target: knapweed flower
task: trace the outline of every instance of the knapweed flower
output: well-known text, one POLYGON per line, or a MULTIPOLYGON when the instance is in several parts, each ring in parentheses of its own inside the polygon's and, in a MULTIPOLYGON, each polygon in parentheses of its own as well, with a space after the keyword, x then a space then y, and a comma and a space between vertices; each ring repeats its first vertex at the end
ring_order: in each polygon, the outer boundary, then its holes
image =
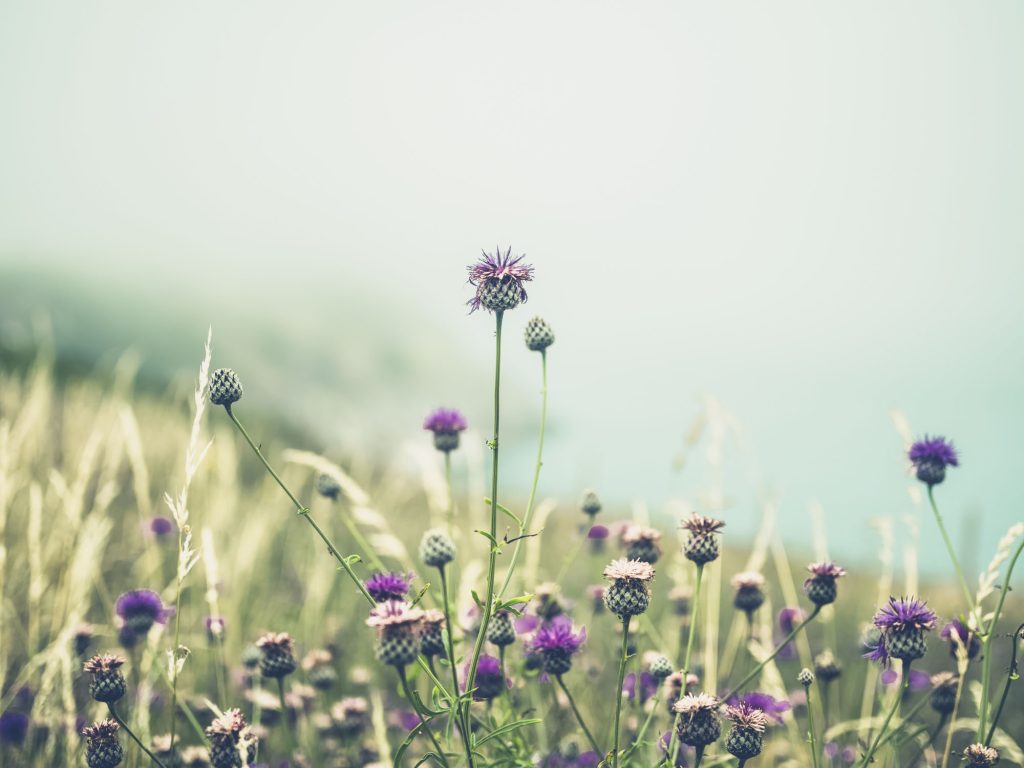
POLYGON ((561 592, 561 587, 553 582, 544 582, 534 587, 534 596, 537 600, 536 613, 541 619, 549 620, 556 616, 564 614, 568 606, 561 592))
POLYGON ((681 743, 696 747, 703 747, 716 741, 721 736, 721 724, 718 717, 719 699, 707 693, 692 694, 688 693, 673 704, 673 711, 679 715, 678 734, 681 743))
POLYGON ((657 692, 660 680, 648 671, 638 674, 634 672, 629 672, 624 678, 622 693, 632 702, 639 697, 639 703, 644 704, 657 692))
POLYGON ((951 672, 945 671, 933 675, 930 680, 932 691, 929 698, 929 703, 932 709, 941 715, 948 715, 952 713, 955 707, 959 678, 951 672))
POLYGON ((650 659, 648 667, 652 676, 658 680, 664 680, 674 673, 672 662, 665 656, 660 654, 656 654, 650 659))
POLYGON ((468 303, 472 312, 482 307, 492 312, 501 312, 511 309, 527 301, 527 294, 524 283, 533 279, 533 267, 522 263, 523 255, 513 257, 510 247, 503 255, 498 248, 494 254, 484 252, 478 262, 468 267, 469 283, 476 288, 476 293, 468 303))
POLYGON ((516 638, 515 628, 512 623, 511 614, 506 610, 501 610, 494 614, 487 628, 486 640, 500 647, 511 645, 515 642, 516 638))
POLYGON ((524 340, 527 347, 533 351, 543 351, 555 342, 555 337, 549 324, 539 316, 535 316, 527 323, 524 334, 524 340))
POLYGON ((734 606, 746 613, 748 620, 752 620, 753 613, 764 603, 765 597, 763 589, 765 581, 764 576, 757 572, 750 571, 738 573, 732 577, 731 584, 735 591, 733 601, 734 606))
POLYGON ((5 711, 0 716, 0 744, 22 745, 26 739, 30 722, 29 716, 21 712, 5 711))
POLYGON ((429 609, 424 612, 421 627, 421 653, 426 657, 442 656, 446 653, 443 635, 443 631, 445 624, 445 618, 444 613, 436 609, 429 609))
POLYGON ((827 684, 841 677, 842 669, 841 665, 835 657, 831 650, 825 649, 814 658, 814 669, 816 676, 820 679, 823 684, 827 684))
POLYGON ((609 610, 621 619, 642 614, 647 610, 650 602, 650 583, 655 575, 655 569, 649 563, 637 560, 618 559, 606 566, 602 575, 611 582, 604 595, 605 603, 609 610))
POLYGON ((352 736, 357 735, 367 728, 369 724, 369 705, 366 699, 361 697, 346 697, 337 702, 331 707, 330 714, 332 720, 342 736, 352 736))
POLYGON ((403 600, 408 594, 410 587, 411 575, 405 575, 393 572, 377 572, 364 582, 366 589, 376 602, 380 603, 392 600, 403 600))
POLYGON ((761 710, 742 702, 725 708, 724 717, 734 723, 726 739, 725 746, 728 752, 742 761, 755 757, 760 754, 763 748, 763 739, 764 733, 770 722, 768 716, 761 710))
POLYGON ((257 640, 256 645, 261 650, 260 667, 263 676, 271 678, 282 678, 293 672, 298 665, 294 655, 294 639, 287 633, 268 633, 257 640))
POLYGON ((125 662, 124 658, 109 654, 95 655, 84 663, 83 670, 91 675, 89 690, 90 695, 94 700, 105 703, 112 703, 121 699, 126 694, 126 682, 121 668, 125 662))
POLYGON ((968 660, 973 660, 981 650, 981 642, 976 633, 972 632, 958 619, 954 619, 943 627, 940 633, 942 639, 950 642, 950 654, 953 659, 957 659, 961 652, 966 652, 968 660))
POLYGON ((213 768, 241 768, 248 765, 255 759, 257 738, 252 728, 248 726, 240 710, 230 708, 219 717, 215 718, 205 732, 210 742, 210 758, 213 768))
POLYGON ((583 492, 581 503, 581 511, 586 515, 592 519, 601 511, 602 506, 598 496, 595 491, 588 489, 583 492))
POLYGON ((174 609, 164 606, 159 595, 151 590, 140 589, 127 592, 121 595, 115 603, 115 611, 122 627, 127 629, 130 634, 122 638, 122 642, 129 638, 135 640, 145 636, 155 623, 165 624, 168 618, 173 615, 174 609))
POLYGON ((372 609, 366 623, 377 630, 376 655, 381 662, 393 666, 402 667, 415 661, 421 650, 421 635, 424 612, 420 609, 411 607, 407 603, 397 600, 389 600, 372 609))
POLYGON ((241 381, 235 372, 228 368, 221 368, 214 371, 211 377, 209 389, 210 402, 215 405, 222 405, 229 409, 231 405, 242 397, 243 391, 241 381))
POLYGON ((75 628, 72 641, 72 644, 75 654, 80 657, 84 657, 90 648, 95 632, 91 624, 81 623, 75 628))
POLYGON ((86 756, 88 768, 113 768, 121 763, 123 759, 123 749, 116 736, 121 726, 114 720, 108 719, 82 729, 82 734, 87 739, 86 756))
MULTIPOLYGON (((495 698, 502 694, 507 688, 508 684, 502 672, 499 660, 486 654, 482 654, 479 659, 476 676, 474 682, 475 687, 472 696, 475 701, 487 701, 495 698)), ((467 663, 465 673, 465 679, 468 680, 470 669, 467 663)))
POLYGON ((777 700, 769 694, 758 691, 752 691, 730 700, 729 705, 743 704, 748 707, 762 711, 771 719, 778 723, 782 722, 782 714, 791 708, 790 702, 783 700, 777 700))
POLYGON ((586 638, 586 630, 582 627, 578 633, 573 632, 572 622, 567 616, 559 615, 542 624, 528 643, 528 650, 541 656, 544 673, 557 676, 563 675, 571 669, 573 655, 578 652, 586 638))
POLYGON ((423 428, 433 433, 435 449, 447 453, 458 448, 460 439, 460 433, 466 429, 468 425, 464 416, 457 409, 439 408, 429 414, 424 421, 423 428))
POLYGON ((333 501, 338 499, 342 491, 340 483, 331 475, 325 473, 321 473, 317 475, 315 483, 316 490, 318 494, 333 501))
POLYGON ((301 666, 306 673, 310 683, 315 689, 323 691, 331 689, 337 681, 337 673, 333 665, 333 657, 330 651, 323 649, 316 649, 307 653, 303 659, 301 666))
POLYGON ((965 748, 963 755, 969 768, 984 768, 990 766, 996 765, 999 760, 999 754, 997 750, 993 748, 980 743, 976 743, 965 748))
POLYGON ((653 565, 659 558, 662 552, 660 543, 661 532, 653 528, 634 525, 629 525, 622 534, 622 540, 627 549, 626 557, 630 560, 639 560, 653 565))
POLYGON ((940 483, 944 480, 947 466, 959 467, 959 458, 953 443, 940 436, 930 437, 926 435, 923 439, 916 441, 908 451, 908 457, 915 471, 916 478, 930 487, 940 483))
POLYGON ((872 622, 880 633, 878 643, 870 650, 866 657, 887 666, 891 658, 899 659, 905 663, 909 663, 923 656, 926 650, 926 632, 934 628, 937 620, 936 614, 926 607, 925 603, 914 598, 906 597, 898 598, 890 597, 888 604, 877 612, 872 622))
POLYGON ((171 534, 174 529, 174 523, 169 518, 162 516, 155 516, 149 520, 149 530, 156 538, 163 538, 171 534))
POLYGON ((815 677, 814 672, 809 668, 806 667, 801 669, 797 676, 797 679, 800 684, 806 688, 813 684, 815 677))
POLYGON ((700 566, 713 561, 719 557, 718 532, 725 526, 725 522, 695 513, 681 523, 681 527, 687 530, 690 535, 684 551, 685 557, 700 566))
POLYGON ((449 563, 453 561, 456 555, 456 548, 454 543, 447 533, 435 528, 424 533, 419 548, 419 555, 422 562, 430 567, 442 568, 449 563))
POLYGON ((837 595, 836 580, 846 574, 846 570, 831 562, 822 562, 809 565, 808 570, 812 575, 805 580, 803 587, 809 599, 817 606, 823 606, 833 603, 837 595))

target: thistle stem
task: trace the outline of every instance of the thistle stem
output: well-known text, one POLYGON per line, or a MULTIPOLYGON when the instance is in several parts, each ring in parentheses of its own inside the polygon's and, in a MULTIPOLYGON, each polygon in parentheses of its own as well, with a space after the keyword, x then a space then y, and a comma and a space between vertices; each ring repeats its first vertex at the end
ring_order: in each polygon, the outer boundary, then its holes
POLYGON ((173 758, 175 752, 175 748, 177 713, 177 696, 178 666, 177 657, 180 644, 180 631, 182 568, 182 549, 184 541, 182 526, 178 526, 178 543, 176 569, 175 622, 174 645, 172 652, 172 702, 170 710, 171 721, 170 726, 170 753, 173 758))
POLYGON ((810 685, 806 685, 805 690, 807 711, 808 723, 808 731, 809 747, 813 768, 818 768, 819 764, 818 751, 814 720, 814 710, 811 704, 810 685))
POLYGON ((617 686, 615 690, 615 698, 616 702, 614 724, 612 757, 613 761, 613 768, 618 768, 619 760, 620 720, 624 679, 628 656, 629 630, 631 616, 627 615, 622 618, 622 632, 623 636, 617 686))
POLYGON ((965 599, 969 616, 975 608, 973 598, 953 546, 934 498, 933 487, 935 486, 928 484, 928 497, 933 513, 949 554, 950 558, 958 577, 965 599))
POLYGON ((883 722, 879 732, 859 765, 867 767, 870 764, 874 755, 881 743, 889 724, 899 708, 902 697, 909 687, 910 671, 910 664, 905 661, 901 662, 902 683, 899 691, 895 692, 893 696, 894 700, 883 722))
POLYGON ((484 641, 493 610, 497 548, 498 480, 499 458, 500 390, 502 311, 496 311, 494 397, 494 418, 493 437, 491 442, 492 456, 492 481, 490 511, 490 538, 488 542, 489 551, 486 596, 484 602, 482 620, 475 643, 467 683, 467 690, 473 690, 478 665, 484 641))
POLYGON ((266 469, 296 507, 297 513, 307 521, 328 548, 328 552, 336 559, 363 596, 373 607, 376 603, 352 568, 347 559, 343 557, 330 539, 320 528, 312 517, 308 508, 302 505, 273 469, 260 450, 238 420, 229 405, 224 405, 225 409, 229 417, 238 429, 266 469))
MULTIPOLYGON (((683 679, 682 684, 681 697, 686 693, 686 679, 689 672, 696 625, 700 609, 700 599, 704 568, 704 564, 697 564, 693 604, 693 609, 691 617, 685 654, 683 664, 682 675, 683 679)), ((668 751, 666 757, 668 764, 672 766, 676 766, 679 747, 678 735, 680 715, 677 711, 674 719, 668 751)), ((698 749, 698 764, 703 751, 698 749)), ((723 695, 722 700, 728 699, 723 695)))
POLYGON ((118 714, 115 709, 112 703, 107 704, 109 713, 112 717, 129 736, 159 768, 166 768, 163 764, 141 741, 118 714))
POLYGON ((558 684, 566 696, 576 719, 590 742, 591 745, 595 751, 601 754, 601 750, 579 711, 572 695, 565 684, 561 675, 556 675, 555 677, 558 684))
POLYGON ((441 765, 448 766, 445 754, 428 723, 409 685, 404 666, 397 666, 396 668, 400 679, 404 695, 416 712, 422 725, 422 731, 426 733, 432 742, 441 765))
POLYGON ((819 614, 821 607, 816 605, 810 614, 788 634, 766 659, 761 662, 736 685, 728 692, 722 696, 722 700, 726 700, 734 694, 739 691, 748 683, 756 677, 767 664, 774 660, 777 655, 819 614))
POLYGON ((447 508, 446 513, 447 517, 448 537, 454 538, 454 499, 452 483, 451 451, 445 450, 444 455, 445 476, 447 495, 447 508))
POLYGON ((297 749, 295 738, 290 721, 288 706, 285 698, 284 677, 277 677, 278 696, 281 709, 282 725, 287 737, 289 753, 290 758, 294 760, 297 749))
MULTIPOLYGON (((445 621, 448 658, 450 663, 453 686, 453 694, 457 697, 459 693, 459 686, 457 662, 454 650, 453 627, 451 620, 451 610, 449 593, 444 565, 438 567, 441 582, 443 606, 445 621)), ((459 722, 459 729, 466 755, 468 765, 472 768, 474 762, 471 744, 469 739, 468 706, 456 702, 459 722)))

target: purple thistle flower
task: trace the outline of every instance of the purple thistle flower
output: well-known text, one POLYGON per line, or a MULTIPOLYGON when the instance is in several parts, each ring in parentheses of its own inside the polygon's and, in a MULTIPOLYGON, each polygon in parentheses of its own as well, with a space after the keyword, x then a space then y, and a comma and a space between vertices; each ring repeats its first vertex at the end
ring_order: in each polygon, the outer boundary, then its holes
POLYGON ((778 723, 782 723, 782 714, 791 708, 790 702, 783 700, 777 700, 766 692, 752 691, 737 697, 732 697, 728 703, 732 706, 744 706, 750 709, 756 709, 763 712, 778 723))
POLYGON ((908 457, 912 464, 918 479, 930 487, 943 481, 947 466, 959 467, 959 459, 957 451, 951 442, 940 436, 932 437, 925 435, 923 439, 916 441, 908 451, 908 457))
POLYGON ((634 672, 628 673, 624 680, 622 693, 626 695, 629 701, 635 701, 638 695, 641 704, 646 703, 657 691, 659 686, 659 682, 653 675, 645 671, 638 675, 634 672))
POLYGON ((442 407, 431 412, 425 419, 423 425, 423 429, 436 433, 455 433, 463 431, 469 427, 465 418, 458 409, 451 409, 442 407))
MULTIPOLYGON (((474 701, 487 701, 495 698, 509 687, 509 683, 502 673, 499 659, 483 653, 479 658, 473 694, 474 701)), ((466 663, 464 680, 468 680, 470 668, 470 664, 466 663)))
MULTIPOLYGON (((792 632, 796 625, 804 619, 804 613, 799 607, 784 607, 780 611, 777 617, 778 626, 784 637, 792 632)), ((795 641, 790 641, 779 651, 779 658, 785 660, 792 659, 796 654, 796 648, 795 641)))
POLYGON ((864 648, 865 652, 862 657, 868 660, 879 663, 882 667, 887 669, 891 663, 889 656, 886 650, 884 640, 881 633, 877 633, 865 639, 864 648))
POLYGON ((598 524, 591 527, 588 532, 587 538, 593 540, 599 540, 607 538, 609 536, 610 532, 606 526, 598 524))
POLYGON ((149 523, 149 531, 158 538, 162 538, 170 534, 174 529, 174 524, 169 518, 162 516, 154 516, 149 523))
POLYGON ((115 610, 123 628, 127 630, 125 637, 131 635, 134 640, 148 633, 154 623, 165 624, 167 620, 174 612, 173 607, 165 607, 159 595, 151 590, 140 589, 127 592, 121 595, 116 601, 115 610))
POLYGON ((936 613, 927 608, 926 603, 915 598, 905 597, 898 598, 890 597, 889 603, 877 612, 873 620, 874 625, 884 634, 889 631, 911 628, 930 630, 934 627, 937 621, 936 613))
POLYGON ((23 744, 26 738, 30 722, 29 717, 24 713, 8 711, 0 714, 0 744, 6 744, 19 745, 23 744))
POLYGON ((208 637, 212 640, 218 640, 222 638, 226 629, 226 620, 221 617, 207 617, 205 620, 205 625, 208 637))
POLYGON ((403 600, 408 593, 410 588, 411 575, 404 575, 393 572, 379 572, 372 575, 365 583, 365 587, 376 602, 381 603, 391 600, 403 600))
POLYGON ((884 666, 889 663, 890 657, 900 659, 906 665, 924 655, 926 648, 925 633, 934 628, 938 617, 923 602, 915 598, 904 597, 900 598, 890 597, 888 604, 876 613, 873 622, 880 635, 877 642, 869 645, 867 658, 881 662, 884 666))
POLYGON ((494 254, 490 254, 485 251, 477 263, 468 267, 469 277, 467 281, 476 288, 475 296, 468 302, 471 313, 482 307, 492 312, 511 309, 527 301, 527 293, 523 284, 533 278, 533 267, 522 263, 523 255, 512 257, 511 246, 503 255, 498 248, 494 254))
POLYGON ((940 633, 941 638, 950 642, 950 654, 956 660, 960 648, 963 647, 966 651, 968 659, 974 659, 980 651, 981 643, 976 633, 971 632, 959 619, 954 619, 944 626, 940 633))
POLYGON ((586 639, 586 629, 582 627, 578 633, 573 633, 572 621, 566 616, 560 614, 539 628, 529 643, 530 648, 536 652, 545 653, 551 651, 562 651, 571 655, 578 651, 586 639))

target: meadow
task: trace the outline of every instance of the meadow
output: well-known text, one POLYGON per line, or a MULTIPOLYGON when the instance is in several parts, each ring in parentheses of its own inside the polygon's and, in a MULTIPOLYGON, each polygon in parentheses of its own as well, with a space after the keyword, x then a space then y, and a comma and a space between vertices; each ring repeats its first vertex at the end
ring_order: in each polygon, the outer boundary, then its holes
MULTIPOLYGON (((29 364, 0 370, 0 763, 4 766, 528 766, 877 766, 1024 765, 1024 707, 1016 672, 1024 604, 1010 586, 1019 581, 1024 522, 1010 528, 981 573, 960 574, 953 551, 916 552, 908 527, 941 525, 942 488, 960 471, 954 447, 942 437, 916 440, 906 463, 920 500, 915 521, 882 519, 863 535, 878 538, 878 562, 847 567, 832 562, 826 528, 813 553, 790 551, 777 530, 777 509, 763 502, 753 547, 731 547, 730 507, 708 503, 673 518, 601 505, 599 480, 570 500, 546 496, 543 476, 560 470, 543 462, 547 355, 557 354, 554 332, 542 319, 521 317, 532 269, 499 251, 471 267, 473 321, 496 323, 494 377, 494 423, 468 429, 459 411, 441 408, 414 426, 395 456, 415 455, 419 473, 352 455, 324 456, 267 414, 247 414, 244 392, 261 384, 230 368, 231 350, 198 345, 193 386, 143 390, 136 385, 134 357, 127 356, 106 373, 63 377, 45 351, 29 364), (536 412, 538 457, 529 495, 507 497, 501 492, 500 344, 525 344, 536 353, 537 400, 516 405, 536 412), (949 561, 945 580, 920 579, 915 565, 922 558, 949 561), (465 458, 470 439, 486 445, 483 463, 465 458), (515 315, 516 334, 501 327, 515 315)), ((691 434, 690 449, 717 452, 715 428, 691 434)))

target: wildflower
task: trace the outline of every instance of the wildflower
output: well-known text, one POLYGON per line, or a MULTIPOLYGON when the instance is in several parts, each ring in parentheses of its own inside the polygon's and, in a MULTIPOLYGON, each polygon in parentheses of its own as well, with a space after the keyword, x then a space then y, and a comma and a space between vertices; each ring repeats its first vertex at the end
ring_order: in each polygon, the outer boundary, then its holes
POLYGON ((461 432, 467 429, 467 422, 463 415, 456 409, 438 408, 427 416, 423 424, 423 428, 433 433, 435 449, 447 453, 458 448, 461 432))
POLYGON ((597 525, 592 525, 587 532, 587 538, 590 544, 590 551, 595 554, 604 553, 606 541, 610 534, 609 530, 605 525, 597 525))
POLYGON ((372 609, 366 623, 377 630, 376 656, 380 661, 391 666, 402 667, 414 661, 421 651, 421 634, 424 611, 411 607, 403 601, 389 600, 372 609))
POLYGON ((999 754, 997 750, 993 748, 980 743, 975 743, 965 748, 963 755, 968 764, 969 768, 981 768, 995 765, 999 759, 999 754))
POLYGON ((810 669, 805 667, 801 669, 797 676, 797 679, 800 684, 806 688, 813 684, 815 677, 814 672, 810 669))
POLYGON ((365 583, 366 589, 376 602, 380 603, 392 600, 403 600, 409 592, 410 587, 411 575, 404 575, 392 572, 379 572, 372 575, 365 583))
POLYGON ((679 715, 678 734, 681 742, 694 747, 703 747, 716 741, 721 733, 721 726, 717 713, 719 702, 717 698, 706 693, 686 694, 673 705, 674 712, 679 715))
POLYGON ((210 616, 205 619, 205 623, 208 639, 212 642, 218 642, 223 640, 224 634, 226 627, 226 620, 221 617, 216 617, 210 616))
POLYGON ((891 657, 908 663, 923 656, 926 649, 926 632, 934 628, 938 617, 927 607, 925 603, 914 598, 905 597, 898 599, 890 597, 888 605, 878 611, 872 621, 880 633, 877 643, 868 650, 867 658, 887 666, 891 657))
POLYGON ((719 554, 719 546, 716 534, 725 526, 725 522, 695 513, 681 523, 681 527, 689 531, 690 536, 684 551, 686 557, 698 565, 703 565, 718 558, 719 554))
POLYGON ((959 678, 951 672, 943 671, 931 677, 930 682, 932 689, 929 699, 929 703, 932 709, 942 715, 950 715, 955 707, 959 678))
POLYGON ((549 324, 539 316, 535 316, 527 323, 524 334, 524 338, 527 348, 533 351, 543 351, 555 342, 555 337, 549 324))
POLYGON ((622 540, 627 548, 626 559, 637 560, 652 564, 658 560, 661 554, 661 547, 660 543, 661 533, 655 529, 641 526, 631 525, 623 533, 622 540))
POLYGON ((968 660, 973 660, 981 650, 981 642, 976 633, 972 632, 958 619, 954 619, 943 627, 939 635, 944 640, 950 641, 950 654, 953 659, 957 659, 961 648, 965 649, 968 660))
POLYGON ((728 752, 742 761, 755 757, 760 754, 763 748, 763 735, 769 723, 769 717, 761 710, 742 702, 727 707, 724 714, 725 718, 732 721, 733 725, 726 739, 725 746, 728 752))
POLYGON ((623 620, 629 617, 642 614, 647 610, 650 600, 650 589, 649 584, 655 576, 655 570, 651 564, 637 560, 618 559, 612 562, 603 570, 603 576, 611 582, 604 595, 605 602, 609 610, 623 620))
POLYGON ((262 654, 259 648, 254 643, 249 645, 242 651, 241 660, 244 667, 250 670, 255 670, 259 665, 262 654))
POLYGON ((581 502, 581 511, 592 519, 601 511, 602 507, 601 503, 595 491, 588 489, 584 491, 581 502))
POLYGON ((292 673, 298 667, 294 654, 294 639, 287 633, 268 633, 257 640, 256 645, 261 650, 260 667, 263 676, 271 678, 282 678, 292 673))
POLYGON ((510 613, 506 610, 502 610, 495 613, 490 622, 487 628, 486 639, 495 645, 501 647, 510 645, 515 642, 516 636, 515 629, 512 622, 510 613))
POLYGON ((501 312, 511 309, 527 301, 527 293, 523 284, 532 279, 534 267, 521 263, 523 256, 512 257, 510 248, 503 255, 499 249, 493 254, 484 253, 477 263, 468 267, 469 283, 476 288, 475 297, 468 302, 472 312, 482 307, 492 312, 501 312))
POLYGON ((87 653, 92 642, 94 634, 94 630, 92 626, 83 622, 77 626, 74 632, 72 644, 76 655, 82 658, 87 653))
POLYGON ((369 723, 369 706, 367 700, 361 697, 348 697, 342 699, 333 705, 330 711, 331 717, 342 736, 354 736, 365 730, 369 723))
POLYGON ((744 704, 752 708, 757 709, 763 712, 770 718, 778 723, 782 723, 782 713, 788 711, 791 707, 790 703, 785 700, 777 700, 769 694, 757 691, 753 691, 745 694, 734 700, 730 700, 730 704, 744 704))
POLYGON ((814 657, 814 670, 817 677, 825 684, 827 684, 841 677, 842 669, 841 665, 835 657, 831 650, 826 649, 814 657))
POLYGON ((812 575, 804 583, 804 590, 811 602, 818 606, 828 605, 835 601, 837 594, 836 580, 845 575, 846 570, 831 562, 809 564, 808 569, 812 575))
POLYGON ((946 468, 950 466, 959 466, 959 458, 953 443, 940 436, 932 437, 926 436, 922 439, 915 442, 908 451, 908 457, 915 471, 917 479, 931 487, 942 482, 945 478, 946 468))
POLYGON ((126 682, 120 667, 125 663, 125 659, 115 655, 106 654, 94 656, 84 663, 83 669, 92 676, 89 687, 90 696, 97 701, 105 703, 112 703, 121 699, 126 694, 126 682))
POLYGON ((240 710, 230 708, 219 717, 215 718, 205 732, 210 742, 210 757, 213 768, 241 768, 248 765, 255 759, 257 738, 252 728, 248 726, 240 710))
POLYGON ((731 584, 735 590, 733 603, 736 608, 745 612, 748 620, 752 620, 753 613, 762 605, 765 599, 763 588, 765 581, 764 576, 756 572, 749 571, 738 573, 732 577, 731 584))
POLYGON ((302 661, 302 668, 306 672, 311 685, 316 689, 323 691, 331 689, 337 681, 337 673, 333 665, 333 657, 330 651, 323 649, 315 649, 306 654, 302 661))
POLYGON ((652 658, 649 664, 650 673, 658 680, 664 680, 674 673, 672 662, 666 656, 658 654, 652 658))
POLYGON ((215 405, 222 405, 229 409, 231 405, 242 397, 243 391, 241 381, 235 372, 228 368, 221 368, 214 371, 211 378, 209 389, 210 402, 215 405))
POLYGON ((318 494, 333 501, 337 500, 342 491, 340 483, 331 475, 324 473, 319 473, 316 479, 316 490, 318 494))
POLYGON ((149 523, 149 529, 152 534, 158 538, 162 538, 168 536, 174 529, 174 524, 169 518, 162 516, 154 516, 149 523))
POLYGON ((421 540, 419 551, 420 558, 427 566, 441 568, 454 560, 456 553, 455 544, 445 531, 435 529, 425 532, 421 540))
POLYGON ((549 620, 566 612, 567 605, 562 595, 560 586, 552 582, 544 582, 534 587, 534 595, 538 601, 536 612, 541 619, 549 620))
POLYGON ((165 624, 167 620, 174 613, 174 608, 165 608, 159 595, 151 590, 140 589, 127 592, 121 595, 115 603, 115 611, 123 628, 129 630, 122 639, 130 639, 132 645, 139 638, 145 636, 155 623, 165 624))
POLYGON ((638 697, 641 704, 646 703, 657 691, 660 680, 648 671, 644 671, 639 674, 632 672, 626 674, 623 683, 622 694, 626 695, 629 701, 634 701, 638 697))
MULTIPOLYGON (((482 654, 479 659, 475 681, 475 686, 472 696, 475 701, 488 701, 497 697, 507 688, 507 682, 502 673, 499 660, 486 654, 482 654)), ((465 680, 469 678, 469 664, 466 665, 465 680)))
MULTIPOLYGON (((784 607, 779 612, 777 618, 778 626, 784 636, 788 636, 800 622, 804 620, 805 616, 803 611, 797 607, 784 607)), ((784 659, 791 659, 795 654, 795 642, 791 640, 782 649, 779 654, 779 658, 784 659)))
POLYGON ((82 729, 81 734, 87 738, 86 756, 88 768, 113 768, 121 763, 123 759, 123 749, 116 736, 121 726, 114 720, 107 719, 82 729))
POLYGON ((573 655, 580 649, 586 638, 585 628, 574 634, 571 619, 560 615, 541 625, 528 644, 529 650, 541 657, 544 672, 556 676, 563 675, 571 669, 573 655))
POLYGON ((23 744, 27 736, 30 721, 28 716, 20 712, 5 711, 0 716, 0 745, 5 744, 19 745, 23 744))
POLYGON ((445 620, 444 613, 436 609, 429 609, 424 612, 421 630, 421 651, 423 655, 429 657, 445 655, 445 646, 443 636, 443 631, 445 620))

